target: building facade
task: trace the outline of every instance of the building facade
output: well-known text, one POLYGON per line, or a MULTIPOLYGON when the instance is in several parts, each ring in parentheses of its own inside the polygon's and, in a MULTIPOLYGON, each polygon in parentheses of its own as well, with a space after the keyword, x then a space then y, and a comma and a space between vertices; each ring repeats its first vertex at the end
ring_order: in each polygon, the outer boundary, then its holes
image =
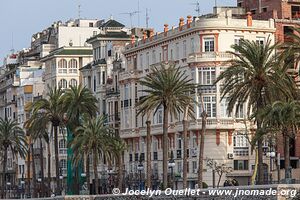
MULTIPOLYGON (((226 68, 233 57, 226 51, 231 51, 231 45, 238 43, 242 38, 256 41, 262 44, 266 42, 268 38, 274 43, 275 29, 273 20, 253 20, 250 15, 245 19, 238 19, 233 14, 237 10, 221 9, 216 9, 214 14, 192 19, 190 15, 186 20, 180 17, 179 26, 171 29, 165 24, 163 33, 151 34, 138 41, 132 40, 132 44, 127 46, 124 54, 126 58, 126 70, 119 75, 120 89, 120 114, 121 118, 120 135, 127 143, 128 149, 125 153, 125 162, 126 172, 133 181, 138 175, 138 166, 141 157, 146 167, 145 155, 146 151, 146 117, 137 115, 136 104, 145 94, 141 92, 144 88, 136 81, 142 78, 151 71, 151 67, 158 66, 164 62, 173 62, 191 78, 195 84, 199 85, 200 90, 196 92, 194 98, 199 102, 199 93, 203 94, 204 108, 208 114, 207 123, 207 131, 205 139, 204 158, 212 158, 220 164, 224 164, 233 168, 233 172, 222 178, 221 185, 225 179, 235 178, 242 185, 248 184, 253 171, 254 157, 251 152, 249 143, 247 139, 250 134, 246 132, 245 127, 246 105, 237 108, 238 112, 230 116, 227 112, 227 103, 226 98, 221 101, 220 91, 221 83, 214 85, 216 78, 226 68)), ((179 114, 179 119, 175 119, 170 116, 169 134, 169 147, 162 147, 162 135, 163 109, 159 108, 156 113, 151 116, 151 160, 153 180, 152 184, 155 189, 162 180, 162 148, 168 148, 170 154, 174 155, 175 167, 172 171, 175 175, 174 185, 180 188, 182 181, 182 161, 183 155, 182 120, 183 114, 179 114)), ((188 138, 189 142, 188 165, 188 179, 189 187, 194 188, 197 181, 199 142, 201 127, 201 113, 203 108, 197 104, 195 108, 195 120, 190 121, 188 138)), ((212 170, 204 164, 204 182, 212 187, 212 170)), ((254 128, 253 123, 247 122, 246 126, 249 131, 254 128)))

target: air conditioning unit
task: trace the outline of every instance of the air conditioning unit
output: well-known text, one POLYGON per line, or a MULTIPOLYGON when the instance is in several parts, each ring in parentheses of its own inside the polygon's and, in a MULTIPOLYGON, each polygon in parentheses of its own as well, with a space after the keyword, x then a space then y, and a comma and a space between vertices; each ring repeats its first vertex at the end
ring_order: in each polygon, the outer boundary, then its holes
POLYGON ((228 153, 228 159, 233 159, 234 158, 234 154, 232 153, 228 153))

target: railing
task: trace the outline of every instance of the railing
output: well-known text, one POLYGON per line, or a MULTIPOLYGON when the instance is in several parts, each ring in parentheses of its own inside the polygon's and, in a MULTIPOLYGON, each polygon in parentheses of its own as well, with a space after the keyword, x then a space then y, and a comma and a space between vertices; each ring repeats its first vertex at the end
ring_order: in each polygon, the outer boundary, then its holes
POLYGON ((229 61, 229 60, 234 58, 235 57, 231 54, 226 52, 197 52, 199 53, 194 53, 189 55, 188 58, 188 63, 199 62, 217 61, 229 61))

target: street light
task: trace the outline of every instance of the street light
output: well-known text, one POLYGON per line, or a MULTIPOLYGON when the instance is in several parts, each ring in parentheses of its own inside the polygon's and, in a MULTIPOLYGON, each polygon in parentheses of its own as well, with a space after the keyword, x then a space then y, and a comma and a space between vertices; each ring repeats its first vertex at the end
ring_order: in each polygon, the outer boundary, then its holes
POLYGON ((6 185, 7 183, 7 189, 9 193, 9 199, 11 195, 10 194, 10 190, 11 182, 7 182, 6 185))
POLYGON ((271 152, 267 152, 266 156, 270 158, 270 172, 269 176, 270 184, 272 184, 272 172, 271 174, 272 170, 272 159, 275 158, 276 154, 274 151, 269 151, 271 152))
POLYGON ((22 173, 22 178, 20 182, 21 186, 22 194, 21 195, 21 199, 24 198, 25 198, 24 189, 25 182, 24 179, 24 173, 22 173))
POLYGON ((137 167, 137 168, 139 172, 139 178, 140 190, 142 190, 142 172, 144 169, 144 167, 142 163, 142 161, 140 158, 140 162, 137 167))
POLYGON ((173 188, 173 169, 175 166, 175 162, 173 158, 173 151, 171 151, 171 157, 168 163, 168 168, 172 169, 171 170, 171 178, 170 179, 171 183, 169 184, 171 184, 171 188, 173 188))
POLYGON ((108 171, 109 179, 109 193, 113 192, 112 191, 112 175, 114 174, 114 170, 112 168, 108 168, 107 173, 108 171))

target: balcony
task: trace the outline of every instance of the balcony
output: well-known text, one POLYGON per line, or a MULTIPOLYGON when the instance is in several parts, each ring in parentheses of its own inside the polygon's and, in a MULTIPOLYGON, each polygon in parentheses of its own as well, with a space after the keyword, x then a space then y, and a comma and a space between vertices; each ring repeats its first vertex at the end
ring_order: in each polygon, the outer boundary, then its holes
POLYGON ((139 75, 142 74, 142 70, 132 70, 130 71, 122 72, 120 75, 119 80, 134 79, 139 78, 139 75))
POLYGON ((120 94, 120 91, 119 90, 114 88, 111 88, 106 90, 106 94, 107 96, 118 95, 120 94))
POLYGON ((223 61, 228 61, 234 58, 235 57, 231 54, 226 52, 197 52, 199 53, 194 53, 189 55, 188 58, 188 63, 203 62, 223 61))

